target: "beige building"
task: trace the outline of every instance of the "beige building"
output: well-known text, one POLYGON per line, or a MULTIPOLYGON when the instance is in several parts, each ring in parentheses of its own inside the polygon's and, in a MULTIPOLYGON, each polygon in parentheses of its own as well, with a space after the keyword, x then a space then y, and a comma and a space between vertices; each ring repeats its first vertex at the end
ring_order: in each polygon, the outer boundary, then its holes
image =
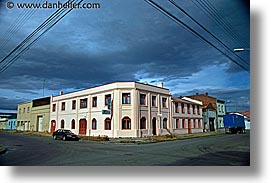
POLYGON ((172 108, 171 110, 172 128, 171 132, 175 134, 199 133, 203 132, 203 127, 202 106, 202 102, 186 97, 181 98, 183 99, 176 98, 172 98, 172 108))
POLYGON ((46 97, 48 98, 43 98, 32 100, 31 102, 27 102, 19 104, 18 105, 17 121, 17 125, 16 129, 18 130, 25 131, 31 131, 48 132, 49 127, 50 111, 50 97, 46 97))
POLYGON ((43 98, 37 99, 32 101, 31 116, 30 127, 30 131, 47 132, 48 132, 49 128, 50 114, 50 97, 46 97, 48 98, 43 98))
POLYGON ((162 83, 160 83, 156 86, 134 82, 116 82, 66 94, 61 92, 59 96, 52 96, 51 101, 50 118, 49 131, 53 132, 54 131, 61 128, 72 130, 74 133, 82 135, 96 136, 121 137, 142 137, 147 136, 168 134, 167 128, 171 128, 170 109, 171 99, 171 95, 168 89, 164 88, 162 83))
POLYGON ((30 130, 31 113, 32 103, 33 102, 24 102, 26 103, 22 103, 18 104, 17 119, 17 125, 16 130, 26 131, 30 130))

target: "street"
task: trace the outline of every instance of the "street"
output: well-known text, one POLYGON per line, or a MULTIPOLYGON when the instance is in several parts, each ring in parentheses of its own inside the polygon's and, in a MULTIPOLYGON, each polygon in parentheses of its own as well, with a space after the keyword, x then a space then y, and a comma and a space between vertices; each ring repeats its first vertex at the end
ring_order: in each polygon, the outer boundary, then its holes
POLYGON ((0 165, 5 166, 93 166, 250 166, 250 133, 242 134, 227 134, 198 138, 157 143, 141 144, 121 144, 110 142, 76 141, 68 141, 54 140, 49 137, 38 136, 16 133, 0 132, 0 146, 8 148, 7 154, 0 155, 0 165))

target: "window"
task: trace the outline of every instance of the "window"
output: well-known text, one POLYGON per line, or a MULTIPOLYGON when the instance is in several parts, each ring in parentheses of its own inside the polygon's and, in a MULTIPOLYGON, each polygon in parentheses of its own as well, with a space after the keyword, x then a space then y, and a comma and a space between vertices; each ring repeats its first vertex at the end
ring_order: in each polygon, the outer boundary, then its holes
POLYGON ((195 114, 195 105, 192 105, 193 110, 193 114, 195 114))
POLYGON ((157 106, 156 103, 156 96, 152 96, 152 107, 156 107, 157 106))
POLYGON ((93 97, 92 100, 92 107, 97 107, 97 97, 93 97))
POLYGON ((167 129, 167 118, 164 118, 163 121, 163 129, 167 129))
POLYGON ((82 109, 83 108, 87 108, 87 98, 83 99, 80 99, 80 108, 82 109))
POLYGON ((122 130, 130 130, 131 128, 131 119, 128 117, 124 117, 122 120, 122 130))
POLYGON ((180 123, 179 119, 176 119, 176 129, 180 128, 180 123))
POLYGON ((198 127, 201 128, 202 128, 201 119, 198 119, 198 127))
POLYGON ((65 102, 62 102, 61 109, 63 112, 65 109, 65 102))
POLYGON ((146 94, 140 94, 140 105, 146 105, 146 94))
POLYGON ((122 93, 122 104, 130 104, 131 102, 130 93, 122 93))
POLYGON ((64 120, 62 118, 61 123, 61 128, 64 128, 65 124, 64 120))
POLYGON ((111 119, 110 118, 106 118, 104 122, 105 124, 105 130, 111 130, 111 119))
POLYGON ((162 100, 162 106, 163 108, 167 108, 167 98, 163 97, 162 100))
POLYGON ((92 129, 95 130, 97 129, 97 121, 94 117, 92 120, 92 129))
POLYGON ((75 121, 74 118, 71 122, 71 129, 75 129, 75 121))
POLYGON ((25 108, 23 108, 23 113, 25 113, 25 108))
POLYGON ((21 109, 19 109, 19 114, 21 114, 21 109))
POLYGON ((197 120, 195 119, 193 119, 194 127, 195 128, 197 128, 197 122, 196 124, 197 120))
POLYGON ((183 115, 185 113, 184 104, 185 103, 181 103, 181 107, 183 115))
POLYGON ((28 114, 30 111, 30 107, 28 107, 27 110, 28 114))
POLYGON ((142 117, 140 121, 140 129, 146 129, 146 118, 144 117, 142 117))
POLYGON ((185 119, 182 119, 182 128, 186 128, 185 123, 185 119))
POLYGON ((175 104, 175 112, 178 113, 179 113, 178 107, 178 103, 176 101, 175 104))
POLYGON ((72 108, 73 110, 76 109, 76 100, 73 100, 72 103, 72 108))
POLYGON ((105 107, 106 105, 109 106, 111 105, 111 94, 107 94, 109 95, 105 95, 105 107))
POLYGON ((192 113, 190 111, 190 104, 187 104, 187 110, 188 114, 192 113))
POLYGON ((197 114, 200 115, 200 109, 198 105, 197 108, 197 114))
POLYGON ((53 104, 52 107, 52 112, 55 112, 56 110, 56 104, 53 104))

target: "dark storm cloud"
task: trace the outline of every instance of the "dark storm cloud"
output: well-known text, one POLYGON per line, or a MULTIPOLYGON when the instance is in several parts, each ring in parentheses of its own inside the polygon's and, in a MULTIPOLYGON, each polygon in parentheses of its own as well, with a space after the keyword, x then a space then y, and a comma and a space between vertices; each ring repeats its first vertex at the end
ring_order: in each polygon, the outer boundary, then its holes
POLYGON ((2 97, 0 97, 1 111, 2 109, 7 110, 16 110, 17 108, 17 104, 21 102, 23 102, 25 101, 21 99, 17 99, 2 97))
MULTIPOLYGON (((7 88, 19 92, 35 94, 37 90, 41 90, 44 82, 46 89, 53 90, 62 90, 68 88, 81 89, 115 81, 127 81, 140 80, 145 76, 149 78, 161 78, 165 82, 175 79, 185 79, 200 71, 204 68, 210 65, 220 65, 224 63, 230 63, 228 59, 222 56, 219 52, 203 42, 181 27, 154 9, 143 1, 100 1, 102 6, 100 10, 85 11, 77 10, 72 11, 65 19, 60 22, 33 47, 14 64, 1 76, 0 83, 0 88, 7 88)), ((17 45, 28 33, 39 25, 43 20, 40 16, 46 18, 43 11, 39 11, 28 23, 24 28, 14 36, 6 50, 1 50, 2 56, 10 51, 12 47, 17 45)), ((182 6, 187 8, 199 21, 205 23, 209 29, 219 35, 221 31, 217 29, 218 25, 216 25, 192 4, 178 1, 182 6)), ((216 2, 220 9, 225 9, 221 12, 228 16, 234 11, 233 16, 240 16, 239 12, 230 6, 233 3, 222 3, 216 2)), ((243 72, 235 67, 229 67, 228 73, 243 72)), ((7 23, 12 17, 7 15, 4 21, 7 23)), ((238 19, 237 24, 241 23, 242 19, 238 19)), ((242 23, 241 27, 248 27, 242 23)), ((172 9, 171 5, 167 8, 172 9)), ((178 14, 179 12, 173 11, 178 14)))

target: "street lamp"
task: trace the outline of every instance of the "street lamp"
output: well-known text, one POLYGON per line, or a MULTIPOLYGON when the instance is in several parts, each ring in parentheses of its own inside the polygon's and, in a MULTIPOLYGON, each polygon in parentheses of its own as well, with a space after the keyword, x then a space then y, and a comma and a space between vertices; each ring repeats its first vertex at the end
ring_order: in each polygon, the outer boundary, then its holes
POLYGON ((236 48, 232 51, 237 52, 246 51, 250 51, 250 49, 248 48, 236 48))

